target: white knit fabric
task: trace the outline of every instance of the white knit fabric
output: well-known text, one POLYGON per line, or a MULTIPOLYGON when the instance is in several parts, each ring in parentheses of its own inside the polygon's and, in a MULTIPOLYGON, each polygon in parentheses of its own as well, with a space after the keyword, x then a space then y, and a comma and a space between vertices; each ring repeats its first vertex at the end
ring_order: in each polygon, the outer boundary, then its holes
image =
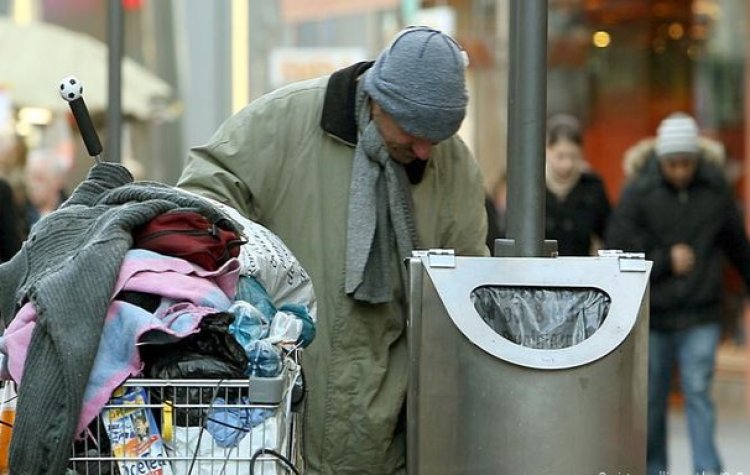
POLYGON ((240 274, 256 278, 264 288, 274 304, 277 308, 286 304, 300 304, 306 306, 312 319, 317 322, 317 302, 312 282, 309 275, 283 241, 273 232, 261 225, 245 217, 234 208, 207 197, 203 197, 243 227, 242 233, 247 243, 241 246, 238 258, 241 265, 240 274))
POLYGON ((666 157, 677 154, 697 154, 699 151, 698 128, 694 119, 688 115, 683 113, 675 113, 664 119, 658 127, 655 148, 657 156, 662 157, 666 157))

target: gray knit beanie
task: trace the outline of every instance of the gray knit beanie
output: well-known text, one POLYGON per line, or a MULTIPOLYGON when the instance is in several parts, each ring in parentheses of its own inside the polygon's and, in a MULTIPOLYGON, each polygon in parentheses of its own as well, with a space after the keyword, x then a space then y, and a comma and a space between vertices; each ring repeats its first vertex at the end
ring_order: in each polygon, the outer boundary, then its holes
POLYGON ((694 119, 688 115, 683 113, 673 113, 662 121, 658 128, 655 149, 657 156, 661 159, 676 154, 696 156, 699 152, 698 128, 694 119))
POLYGON ((364 85, 365 91, 404 131, 415 136, 438 142, 448 138, 457 132, 465 116, 468 97, 465 85, 465 70, 468 62, 466 54, 453 38, 437 30, 426 27, 408 27, 399 34, 391 44, 382 52, 366 75, 364 85))

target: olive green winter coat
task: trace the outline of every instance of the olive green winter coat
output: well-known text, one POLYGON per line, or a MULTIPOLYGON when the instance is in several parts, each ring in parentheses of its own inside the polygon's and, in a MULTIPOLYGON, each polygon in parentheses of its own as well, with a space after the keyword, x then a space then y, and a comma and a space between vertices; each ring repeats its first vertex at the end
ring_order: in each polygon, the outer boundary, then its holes
MULTIPOLYGON (((372 63, 360 63, 327 77, 295 84, 263 96, 226 121, 206 145, 192 149, 178 186, 225 202, 278 234, 311 275, 318 301, 317 337, 304 353, 303 362, 309 391, 304 420, 304 450, 307 474, 391 474, 403 471, 405 454, 402 411, 405 395, 407 370, 404 290, 394 270, 393 303, 375 305, 356 302, 344 293, 347 210, 354 149, 357 138, 354 110, 355 78, 372 63)), ((486 255, 486 217, 481 175, 477 164, 461 139, 454 137, 437 145, 424 170, 409 170, 420 248, 451 248, 462 255, 486 255)), ((403 267, 394 254, 393 267, 403 267)))

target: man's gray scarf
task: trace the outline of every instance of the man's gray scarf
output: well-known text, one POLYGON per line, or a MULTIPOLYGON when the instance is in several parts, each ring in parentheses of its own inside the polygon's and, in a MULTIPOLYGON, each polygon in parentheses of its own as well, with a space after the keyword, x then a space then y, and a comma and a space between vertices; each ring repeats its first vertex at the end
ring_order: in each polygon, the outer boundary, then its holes
POLYGON ((374 304, 389 302, 392 298, 392 285, 391 272, 394 234, 400 260, 409 257, 417 241, 413 217, 413 205, 407 176, 403 165, 393 160, 389 154, 383 139, 371 117, 370 101, 363 89, 363 81, 361 77, 357 87, 356 112, 358 131, 358 142, 355 150, 348 209, 345 292, 357 300, 374 304))

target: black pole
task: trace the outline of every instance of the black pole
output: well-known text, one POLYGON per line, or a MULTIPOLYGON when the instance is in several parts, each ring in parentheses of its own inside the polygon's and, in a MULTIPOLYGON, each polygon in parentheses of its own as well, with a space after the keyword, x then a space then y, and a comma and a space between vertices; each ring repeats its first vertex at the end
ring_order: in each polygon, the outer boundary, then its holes
POLYGON ((109 0, 107 13, 108 63, 108 105, 106 117, 107 131, 107 138, 106 145, 108 150, 107 155, 110 161, 118 164, 121 160, 122 105, 121 107, 122 84, 123 28, 123 9, 121 0, 109 0))
POLYGON ((505 247, 498 254, 522 257, 539 257, 551 254, 544 241, 546 188, 545 181, 545 139, 547 48, 547 0, 511 0, 509 72, 508 171, 508 238, 500 247, 505 247))

